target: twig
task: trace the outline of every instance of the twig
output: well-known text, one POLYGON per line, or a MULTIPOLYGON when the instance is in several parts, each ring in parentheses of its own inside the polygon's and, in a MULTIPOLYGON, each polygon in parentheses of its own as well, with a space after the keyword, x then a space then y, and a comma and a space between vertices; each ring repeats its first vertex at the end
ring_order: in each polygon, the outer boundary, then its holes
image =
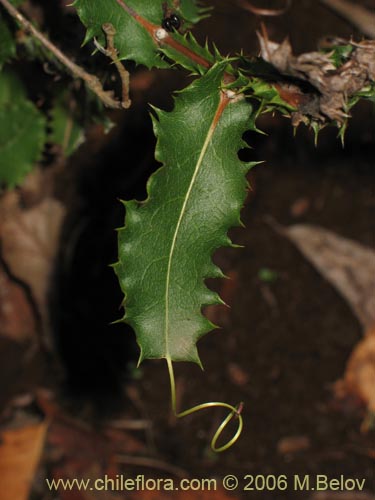
POLYGON ((131 105, 131 101, 129 97, 129 72, 125 68, 123 64, 119 61, 118 56, 118 52, 114 44, 114 37, 116 33, 114 26, 110 23, 104 23, 102 28, 106 36, 107 46, 105 50, 106 55, 112 60, 116 67, 121 79, 122 85, 122 99, 121 103, 123 108, 128 109, 131 105))
POLYGON ((109 422, 108 426, 109 426, 114 429, 119 430, 142 430, 149 429, 151 426, 151 422, 148 420, 134 419, 136 420, 130 419, 124 419, 122 420, 113 420, 109 422))
POLYGON ((361 5, 357 5, 356 2, 352 2, 347 0, 320 0, 320 2, 336 12, 360 30, 364 34, 371 38, 375 38, 375 14, 361 5))
POLYGON ((259 16, 265 16, 269 17, 274 16, 279 16, 283 14, 290 8, 291 4, 291 0, 286 0, 286 4, 283 8, 277 9, 271 9, 259 8, 255 6, 247 0, 237 0, 237 3, 241 8, 259 16))
POLYGON ((40 42, 43 46, 51 52, 59 62, 63 64, 72 74, 74 77, 82 79, 87 85, 107 107, 118 109, 123 107, 122 103, 114 98, 112 91, 105 91, 99 79, 95 75, 91 75, 82 68, 73 62, 43 34, 34 27, 31 22, 27 19, 7 0, 0 0, 0 3, 14 19, 18 21, 24 29, 40 42))
POLYGON ((188 473, 184 470, 178 467, 160 460, 154 458, 129 455, 120 454, 116 456, 116 462, 124 464, 129 465, 144 467, 157 470, 162 470, 171 473, 179 478, 184 478, 188 477, 188 473))

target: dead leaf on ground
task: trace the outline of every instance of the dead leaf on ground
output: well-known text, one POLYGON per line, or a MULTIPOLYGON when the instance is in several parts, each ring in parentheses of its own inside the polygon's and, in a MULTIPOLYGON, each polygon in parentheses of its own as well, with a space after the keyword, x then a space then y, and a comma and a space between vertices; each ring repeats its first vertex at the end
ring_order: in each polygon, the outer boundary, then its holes
POLYGON ((344 18, 348 20, 352 25, 356 27, 364 34, 372 38, 375 38, 375 14, 371 11, 363 6, 357 4, 360 3, 356 1, 340 0, 320 0, 320 2, 324 4, 344 18))
POLYGON ((299 452, 308 450, 311 446, 310 439, 306 436, 288 436, 279 440, 277 446, 277 450, 279 454, 284 455, 294 454, 299 452))
POLYGON ((291 240, 314 267, 331 283, 347 302, 361 323, 364 329, 365 337, 354 349, 348 361, 343 379, 337 382, 334 387, 336 396, 342 399, 350 396, 364 403, 371 413, 375 413, 375 252, 354 241, 349 240, 323 228, 307 225, 295 225, 288 228, 280 228, 280 232, 291 240))
POLYGON ((16 429, 1 430, 0 435, 0 484, 1 500, 28 500, 31 487, 36 469, 39 463, 44 445, 47 422, 42 423, 16 429))
MULTIPOLYGON (((47 435, 48 452, 47 458, 54 479, 68 479, 93 477, 101 478, 107 475, 112 478, 120 473, 120 464, 117 459, 118 454, 136 455, 145 448, 144 444, 131 433, 108 428, 104 426, 96 427, 83 421, 76 419, 62 411, 52 398, 50 394, 45 391, 38 391, 37 400, 39 405, 52 422, 47 435)), ((81 500, 103 498, 98 496, 86 496, 79 492, 75 491, 77 499, 81 500)), ((74 498, 64 493, 63 499, 70 500, 74 498)))
POLYGON ((219 489, 215 491, 140 491, 131 493, 127 496, 127 500, 172 500, 207 500, 209 497, 209 500, 235 500, 238 497, 230 496, 223 490, 219 489))
POLYGON ((290 208, 290 213, 294 218, 298 218, 301 217, 309 210, 310 206, 310 201, 308 198, 304 197, 300 197, 295 200, 292 204, 290 208))
POLYGON ((65 212, 63 205, 55 199, 48 197, 38 201, 27 208, 23 207, 18 191, 12 191, 5 194, 0 201, 0 237, 2 253, 2 257, 12 275, 30 288, 34 300, 43 319, 47 319, 47 294, 53 261, 57 252, 61 225, 65 212))
POLYGON ((365 337, 363 340, 358 343, 351 355, 347 364, 344 378, 336 383, 334 387, 335 393, 338 398, 345 398, 349 395, 357 398, 368 407, 368 410, 375 415, 375 326, 365 337))
POLYGON ((5 270, 0 263, 0 336, 4 336, 16 342, 22 343, 26 341, 35 340, 37 327, 34 312, 24 288, 9 277, 5 270))
POLYGON ((347 492, 341 493, 326 492, 322 493, 317 493, 312 495, 308 500, 375 500, 375 496, 367 493, 359 492, 347 492))
POLYGON ((321 227, 310 225, 292 225, 287 228, 283 228, 279 231, 294 243, 301 252, 327 280, 331 283, 347 302, 365 329, 369 331, 375 323, 375 252, 357 242, 347 239, 321 227))
POLYGON ((249 377, 248 373, 237 364, 235 363, 229 363, 227 367, 228 375, 231 382, 236 385, 241 387, 247 385, 248 381, 249 381, 249 377))
POLYGON ((113 457, 118 453, 135 454, 144 449, 144 444, 129 433, 112 430, 102 429, 95 429, 88 425, 76 423, 72 419, 61 417, 56 417, 52 423, 47 439, 53 450, 54 457, 59 457, 59 463, 62 459, 64 469, 77 471, 77 474, 89 468, 96 463, 99 457, 102 464, 110 464, 114 459, 113 457))

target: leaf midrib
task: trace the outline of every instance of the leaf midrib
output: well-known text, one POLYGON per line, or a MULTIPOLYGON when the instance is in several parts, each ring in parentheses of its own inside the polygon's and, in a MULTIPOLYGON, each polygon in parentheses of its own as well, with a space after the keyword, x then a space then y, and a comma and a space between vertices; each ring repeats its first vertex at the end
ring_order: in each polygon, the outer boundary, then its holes
POLYGON ((173 256, 179 231, 193 187, 209 145, 217 125, 217 112, 216 112, 209 129, 200 154, 195 167, 194 172, 184 199, 180 214, 172 240, 171 248, 169 253, 166 279, 165 302, 165 335, 166 347, 165 345, 166 359, 171 362, 171 357, 169 347, 169 304, 170 282, 171 271, 173 256))

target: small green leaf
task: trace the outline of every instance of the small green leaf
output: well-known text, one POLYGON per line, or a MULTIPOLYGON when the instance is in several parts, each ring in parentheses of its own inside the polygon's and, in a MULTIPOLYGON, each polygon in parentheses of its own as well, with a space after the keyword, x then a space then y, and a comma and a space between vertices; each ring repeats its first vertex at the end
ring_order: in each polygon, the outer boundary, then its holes
POLYGON ((261 107, 262 111, 273 111, 277 109, 283 113, 288 113, 295 110, 295 108, 281 98, 279 93, 275 87, 271 83, 264 81, 260 78, 249 78, 247 84, 241 88, 242 91, 248 94, 250 90, 250 95, 255 98, 261 102, 261 107))
POLYGON ((11 188, 20 183, 26 174, 30 172, 34 164, 40 157, 44 148, 46 121, 44 117, 31 101, 27 99, 24 87, 16 75, 4 70, 0 75, 0 184, 11 188))
POLYGON ((73 112, 69 108, 69 95, 61 95, 56 99, 51 112, 51 120, 50 125, 52 129, 52 132, 49 137, 49 141, 61 146, 63 154, 69 156, 77 149, 84 139, 84 135, 83 130, 73 112))
POLYGON ((31 102, 25 100, 17 103, 0 108, 0 183, 5 183, 10 189, 21 182, 26 174, 30 172, 35 162, 40 158, 43 148, 45 140, 45 120, 43 116, 35 107, 31 102))
POLYGON ((350 56, 354 49, 354 47, 351 43, 346 45, 339 45, 332 47, 334 48, 326 49, 331 53, 330 57, 334 65, 338 68, 344 64, 350 56))
POLYGON ((126 322, 134 328, 141 351, 140 361, 146 358, 164 358, 174 361, 192 361, 200 364, 196 343, 199 338, 214 327, 201 313, 203 305, 221 303, 219 296, 205 286, 204 280, 209 277, 223 277, 222 271, 210 260, 217 247, 232 245, 227 233, 230 227, 240 224, 240 211, 246 195, 246 174, 252 164, 242 163, 238 157, 238 151, 246 145, 241 137, 248 127, 252 107, 241 95, 231 100, 223 97, 221 87, 227 61, 214 67, 177 96, 173 112, 155 111, 154 128, 157 138, 156 157, 163 165, 148 181, 148 200, 126 202, 126 226, 119 231, 119 261, 114 267, 125 295, 126 322))

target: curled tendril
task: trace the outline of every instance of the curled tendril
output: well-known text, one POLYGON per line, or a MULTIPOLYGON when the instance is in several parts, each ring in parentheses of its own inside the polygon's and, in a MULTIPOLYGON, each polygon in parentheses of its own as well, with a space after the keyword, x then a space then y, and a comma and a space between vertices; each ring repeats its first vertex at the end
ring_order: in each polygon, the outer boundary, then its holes
POLYGON ((230 412, 217 429, 211 441, 211 449, 215 452, 222 452, 228 449, 238 440, 243 428, 243 419, 241 414, 243 406, 243 402, 235 407, 227 403, 221 402, 208 402, 200 404, 181 412, 177 412, 176 405, 176 389, 173 365, 171 359, 167 358, 168 371, 170 379, 171 395, 171 404, 174 414, 177 418, 181 418, 202 410, 214 407, 221 407, 230 410, 230 412), (217 446, 217 443, 224 430, 233 418, 237 418, 238 422, 237 430, 231 439, 221 446, 217 446))

